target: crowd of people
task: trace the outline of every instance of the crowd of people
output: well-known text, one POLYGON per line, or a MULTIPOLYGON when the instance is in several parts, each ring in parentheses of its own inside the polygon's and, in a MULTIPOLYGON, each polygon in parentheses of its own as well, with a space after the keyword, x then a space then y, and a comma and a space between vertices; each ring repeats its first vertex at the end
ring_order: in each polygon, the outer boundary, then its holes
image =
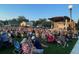
POLYGON ((12 45, 15 47, 15 51, 13 51, 17 53, 28 54, 42 54, 44 52, 44 48, 47 48, 49 43, 50 44, 51 44, 55 42, 56 44, 61 46, 64 47, 64 48, 69 46, 68 42, 72 40, 72 33, 70 32, 71 33, 66 33, 63 31, 58 31, 60 32, 54 31, 53 32, 49 29, 41 28, 34 28, 30 27, 26 28, 22 27, 24 28, 20 27, 22 28, 4 28, 0 30, 0 48, 4 47, 3 46, 3 45, 7 48, 8 48, 12 45), (21 40, 20 43, 18 40, 20 39, 16 40, 18 38, 22 39, 21 40))

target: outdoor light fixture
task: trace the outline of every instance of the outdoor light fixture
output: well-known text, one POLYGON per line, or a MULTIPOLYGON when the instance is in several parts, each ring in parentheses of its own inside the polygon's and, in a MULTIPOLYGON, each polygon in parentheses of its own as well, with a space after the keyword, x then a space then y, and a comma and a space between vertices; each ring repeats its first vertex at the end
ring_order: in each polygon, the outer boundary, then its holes
POLYGON ((67 8, 72 9, 72 5, 68 5, 70 6, 67 8))

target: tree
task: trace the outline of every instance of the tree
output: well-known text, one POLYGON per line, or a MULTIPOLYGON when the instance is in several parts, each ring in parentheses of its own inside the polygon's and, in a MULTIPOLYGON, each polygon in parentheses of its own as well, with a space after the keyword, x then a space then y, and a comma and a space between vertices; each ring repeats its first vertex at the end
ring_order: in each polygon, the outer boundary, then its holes
POLYGON ((4 23, 1 19, 0 21, 0 26, 3 26, 4 24, 4 23))
POLYGON ((46 21, 42 23, 43 28, 44 27, 51 28, 51 22, 50 21, 46 21))
POLYGON ((19 23, 19 24, 23 21, 28 22, 30 21, 23 16, 19 16, 17 19, 19 23))
POLYGON ((36 21, 31 21, 33 22, 33 26, 38 26, 45 27, 49 27, 50 29, 51 25, 51 22, 46 20, 45 18, 43 19, 40 18, 40 19, 36 21))
POLYGON ((32 20, 34 21, 30 21, 33 23, 33 26, 36 26, 36 21, 32 20))
POLYGON ((8 25, 8 20, 6 20, 2 23, 4 23, 4 25, 8 25))
POLYGON ((9 20, 9 24, 13 26, 17 25, 18 27, 19 24, 16 18, 11 19, 13 20, 9 20))
POLYGON ((42 26, 43 23, 46 22, 46 19, 41 19, 40 17, 40 19, 36 21, 35 25, 38 26, 42 26))

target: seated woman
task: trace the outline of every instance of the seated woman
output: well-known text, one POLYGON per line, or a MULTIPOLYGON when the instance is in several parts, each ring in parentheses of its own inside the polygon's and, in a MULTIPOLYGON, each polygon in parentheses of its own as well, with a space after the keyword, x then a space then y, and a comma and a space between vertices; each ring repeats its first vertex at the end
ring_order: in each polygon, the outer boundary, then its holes
POLYGON ((45 41, 47 41, 46 32, 42 32, 41 34, 41 38, 45 41))
POLYGON ((23 42, 21 46, 22 46, 21 50, 22 48, 22 53, 25 54, 30 54, 31 53, 31 49, 28 43, 29 42, 24 42, 24 44, 23 42))
POLYGON ((22 46, 21 50, 22 48, 22 53, 25 54, 31 54, 32 52, 31 53, 32 47, 32 43, 30 39, 24 38, 21 42, 21 48, 22 46))
POLYGON ((54 42, 54 34, 53 36, 50 32, 47 36, 48 43, 50 43, 54 42))

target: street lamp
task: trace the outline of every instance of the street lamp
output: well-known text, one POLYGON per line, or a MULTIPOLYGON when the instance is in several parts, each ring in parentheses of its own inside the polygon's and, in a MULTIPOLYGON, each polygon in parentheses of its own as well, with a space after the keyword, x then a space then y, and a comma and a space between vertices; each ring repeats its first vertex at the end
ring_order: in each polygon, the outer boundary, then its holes
POLYGON ((70 23, 72 19, 72 5, 70 5, 68 6, 70 13, 69 11, 70 15, 70 23))
MULTIPOLYGON (((70 18, 70 30, 75 30, 71 28, 73 28, 72 25, 71 20, 72 22, 72 5, 69 5, 68 8, 69 8, 70 18)), ((71 33, 71 35, 72 35, 72 34, 71 33)))

